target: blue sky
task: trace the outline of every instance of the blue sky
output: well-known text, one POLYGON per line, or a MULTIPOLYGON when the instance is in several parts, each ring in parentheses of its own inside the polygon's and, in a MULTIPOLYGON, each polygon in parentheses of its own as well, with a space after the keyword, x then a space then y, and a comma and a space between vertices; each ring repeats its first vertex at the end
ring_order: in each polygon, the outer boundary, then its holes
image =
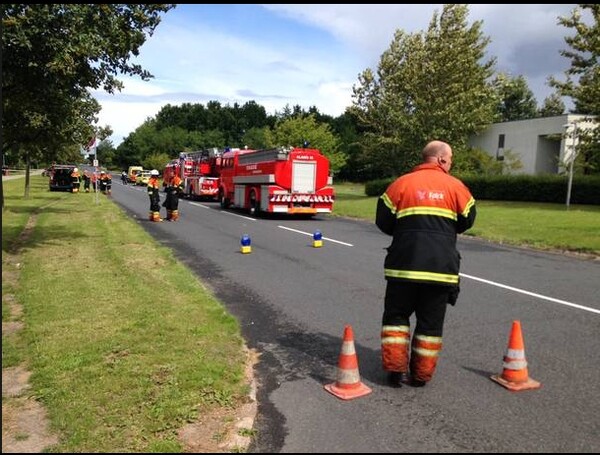
MULTIPOLYGON (((443 5, 320 5, 197 4, 178 6, 165 14, 156 30, 140 49, 140 55, 132 60, 155 75, 149 82, 136 78, 122 78, 126 88, 113 96, 99 90, 92 93, 102 105, 99 126, 110 125, 115 133, 109 138, 116 146, 148 118, 153 117, 167 104, 220 102, 224 105, 254 100, 273 114, 288 105, 316 106, 320 112, 334 116, 340 115, 351 103, 352 86, 357 83, 359 73, 368 67, 376 69, 381 55, 389 46, 396 28, 409 33, 426 29, 435 10, 441 12, 443 5)), ((557 23, 558 16, 569 15, 576 4, 532 4, 520 5, 474 4, 469 6, 469 23, 483 19, 483 33, 491 38, 488 53, 497 58, 496 70, 525 76, 539 104, 554 91, 545 84, 548 76, 553 75, 562 80, 569 61, 558 53, 567 47, 563 38, 572 32, 557 23)))

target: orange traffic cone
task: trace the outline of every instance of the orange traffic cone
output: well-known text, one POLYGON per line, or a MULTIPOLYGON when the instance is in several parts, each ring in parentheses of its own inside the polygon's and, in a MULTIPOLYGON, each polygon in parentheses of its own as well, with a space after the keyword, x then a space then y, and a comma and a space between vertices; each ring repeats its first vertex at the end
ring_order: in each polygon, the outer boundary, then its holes
POLYGON ((519 391, 523 390, 536 389, 542 387, 539 382, 529 378, 526 359, 525 359, 523 338, 519 321, 513 321, 506 355, 504 356, 503 371, 501 375, 494 375, 490 378, 511 391, 519 391))
POLYGON ((354 345, 354 338, 352 329, 350 325, 345 326, 343 341, 341 351, 338 362, 337 375, 337 382, 323 386, 326 390, 341 399, 348 400, 360 397, 368 394, 373 391, 360 381, 358 362, 354 345))

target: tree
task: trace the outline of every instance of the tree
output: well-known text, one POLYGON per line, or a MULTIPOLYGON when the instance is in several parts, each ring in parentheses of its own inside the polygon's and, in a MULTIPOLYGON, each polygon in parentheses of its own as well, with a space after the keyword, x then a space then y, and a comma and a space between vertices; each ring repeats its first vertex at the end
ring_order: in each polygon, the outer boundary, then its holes
POLYGON ((538 112, 538 117, 548 117, 561 115, 565 113, 566 108, 564 103, 561 98, 557 93, 553 93, 545 99, 542 106, 538 112))
POLYGON ((454 174, 461 175, 478 175, 476 176, 510 174, 521 169, 523 165, 517 154, 509 149, 505 150, 504 154, 504 158, 501 162, 485 151, 477 148, 471 148, 468 152, 457 155, 453 162, 452 169, 454 174))
POLYGON ((165 166, 170 160, 170 156, 165 153, 156 153, 148 156, 142 162, 144 169, 155 169, 162 173, 165 166))
POLYGON ((498 109, 498 121, 503 122, 535 118, 537 115, 537 103, 533 93, 528 86, 526 79, 521 75, 513 77, 505 73, 499 73, 494 79, 493 84, 497 92, 499 98, 498 109))
POLYGON ((347 159, 345 164, 338 174, 338 178, 357 182, 369 180, 364 174, 364 166, 361 160, 360 148, 359 143, 361 134, 356 117, 352 114, 351 110, 347 108, 343 114, 331 121, 332 130, 337 134, 340 139, 340 149, 345 153, 347 159))
POLYGON ((116 75, 140 76, 145 81, 152 76, 139 65, 129 63, 130 56, 139 54, 139 49, 161 20, 159 15, 175 6, 165 4, 7 4, 2 6, 2 45, 3 151, 10 149, 27 152, 40 148, 50 136, 54 145, 61 141, 63 145, 84 144, 92 134, 100 107, 90 96, 88 89, 104 88, 109 94, 123 87, 116 75))
POLYGON ((574 103, 574 113, 596 116, 593 121, 595 128, 587 132, 581 131, 579 145, 580 160, 585 173, 600 173, 600 29, 600 4, 580 4, 574 9, 569 17, 558 17, 558 23, 564 26, 576 30, 574 35, 565 37, 565 42, 569 45, 569 49, 560 51, 561 55, 571 60, 571 65, 566 71, 566 81, 560 81, 555 78, 549 78, 549 85, 555 87, 560 95, 571 97, 574 103), (587 11, 591 19, 588 24, 583 17, 587 11))
POLYGON ((354 86, 352 112, 366 131, 362 143, 363 153, 370 168, 364 171, 383 177, 393 176, 406 171, 419 160, 419 152, 430 139, 440 139, 449 142, 457 153, 466 148, 468 137, 493 122, 497 98, 492 86, 488 82, 493 73, 494 58, 484 62, 485 50, 489 40, 482 35, 480 20, 469 27, 467 21, 468 5, 452 4, 444 6, 441 15, 435 12, 426 33, 407 34, 401 30, 397 30, 389 48, 382 54, 376 75, 369 68, 360 75, 358 84, 354 86))
POLYGON ((118 167, 118 165, 115 161, 115 149, 111 141, 107 139, 103 139, 105 140, 101 140, 96 149, 96 156, 99 161, 99 164, 107 168, 111 168, 118 167))
POLYGON ((565 41, 571 49, 559 51, 561 55, 571 60, 571 66, 566 71, 566 81, 562 82, 554 78, 550 78, 549 82, 551 86, 557 88, 560 96, 568 96, 572 98, 575 106, 574 112, 579 114, 600 115, 600 68, 599 64, 600 52, 600 5, 594 4, 581 4, 573 10, 570 17, 559 17, 558 23, 569 28, 575 29, 575 35, 565 37, 565 41), (582 18, 582 14, 585 10, 589 10, 593 23, 588 25, 582 18))
POLYGON ((268 148, 274 146, 269 141, 271 137, 270 130, 268 127, 258 128, 254 127, 246 130, 242 139, 242 145, 247 146, 252 149, 261 149, 268 148))
POLYGON ((337 172, 344 164, 346 159, 345 155, 339 150, 339 139, 331 130, 327 124, 318 124, 312 114, 305 117, 298 116, 296 117, 289 117, 277 123, 271 134, 267 141, 274 146, 303 146, 307 141, 309 147, 318 149, 330 160, 330 168, 333 173, 337 172))

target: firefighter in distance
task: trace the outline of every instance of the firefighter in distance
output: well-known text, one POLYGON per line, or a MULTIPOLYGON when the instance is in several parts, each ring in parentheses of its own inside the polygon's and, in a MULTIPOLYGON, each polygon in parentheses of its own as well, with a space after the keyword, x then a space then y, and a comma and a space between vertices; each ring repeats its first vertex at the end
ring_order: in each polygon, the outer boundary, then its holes
POLYGON ((159 190, 160 186, 158 178, 159 174, 158 170, 154 169, 150 173, 150 178, 147 185, 147 190, 150 201, 150 205, 149 220, 154 222, 158 222, 163 221, 160 217, 160 199, 159 190))
POLYGON ((80 175, 79 171, 77 167, 74 167, 71 174, 72 184, 72 192, 74 193, 78 193, 80 188, 80 175))
POLYGON ((171 178, 167 185, 166 190, 166 197, 165 201, 163 205, 166 209, 167 213, 166 220, 176 222, 179 218, 179 212, 178 210, 179 198, 183 193, 183 181, 176 172, 171 178))

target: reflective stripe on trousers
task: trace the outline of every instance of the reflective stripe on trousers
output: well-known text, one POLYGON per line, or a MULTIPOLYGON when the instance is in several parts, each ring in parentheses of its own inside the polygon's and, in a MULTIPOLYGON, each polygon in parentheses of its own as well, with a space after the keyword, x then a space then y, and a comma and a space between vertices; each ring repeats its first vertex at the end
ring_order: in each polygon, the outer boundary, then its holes
POLYGON ((410 369, 412 377, 417 380, 427 382, 431 380, 436 368, 438 357, 442 347, 442 337, 432 336, 428 336, 415 333, 412 343, 412 349, 410 363, 410 369))
POLYGON ((409 358, 410 327, 405 325, 382 325, 381 340, 382 362, 384 370, 398 372, 408 372, 409 358))

